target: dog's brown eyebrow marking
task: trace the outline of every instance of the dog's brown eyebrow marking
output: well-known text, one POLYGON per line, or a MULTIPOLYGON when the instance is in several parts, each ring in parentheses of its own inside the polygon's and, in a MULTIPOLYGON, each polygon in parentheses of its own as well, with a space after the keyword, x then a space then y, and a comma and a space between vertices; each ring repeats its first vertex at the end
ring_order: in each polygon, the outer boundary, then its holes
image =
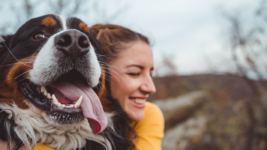
POLYGON ((55 26, 57 24, 56 20, 52 17, 51 16, 47 16, 47 17, 43 19, 41 24, 46 26, 49 27, 55 26))
POLYGON ((89 28, 88 27, 84 22, 80 22, 79 27, 82 31, 89 33, 89 28))

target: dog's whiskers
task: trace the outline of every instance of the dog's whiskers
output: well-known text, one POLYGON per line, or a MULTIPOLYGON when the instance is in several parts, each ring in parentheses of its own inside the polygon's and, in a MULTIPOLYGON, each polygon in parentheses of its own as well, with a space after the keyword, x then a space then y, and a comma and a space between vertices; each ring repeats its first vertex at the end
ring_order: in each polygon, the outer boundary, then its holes
POLYGON ((20 63, 26 66, 30 67, 32 66, 29 66, 23 63, 16 58, 11 51, 4 42, 3 43, 13 57, 20 63))
MULTIPOLYGON (((116 81, 111 81, 111 80, 107 78, 104 80, 111 82, 109 83, 114 83, 116 81)), ((105 72, 108 74, 111 76, 113 75, 109 72, 105 72)), ((119 79, 115 77, 118 81, 119 81, 119 79)), ((106 73, 101 73, 102 75, 106 73)))
MULTIPOLYGON (((111 69, 111 67, 114 68, 120 69, 120 70, 122 69, 116 66, 110 65, 104 62, 100 61, 98 62, 101 64, 105 66, 103 66, 102 67, 111 71, 112 71, 121 77, 127 85, 130 90, 131 90, 131 89, 126 81, 123 77, 118 74, 119 73, 111 69), (103 67, 106 66, 107 66, 109 67, 103 67)), ((112 75, 111 73, 110 75, 112 75)), ((115 77, 115 76, 114 75, 114 77, 115 77)), ((118 80, 118 79, 117 78, 117 80, 118 80)))
POLYGON ((15 77, 14 79, 16 79, 21 76, 28 72, 32 71, 31 70, 27 70, 29 71, 26 71, 15 77))
POLYGON ((105 55, 96 54, 97 56, 104 57, 110 57, 105 55))
MULTIPOLYGON (((108 70, 113 72, 119 76, 126 84, 129 89, 132 90, 129 85, 123 77, 117 72, 116 71, 106 67, 102 66, 103 68, 108 69, 108 70)), ((117 77, 113 75, 116 79, 117 80, 119 81, 120 85, 121 85, 120 81, 117 77)), ((112 76, 111 72, 110 75, 112 76)), ((121 69, 118 67, 117 67, 117 68, 121 69)), ((111 65, 110 64, 110 66, 111 66, 111 65)))
MULTIPOLYGON (((18 63, 10 63, 12 64, 3 65, 5 66, 0 66, 1 67, 7 67, 18 63)), ((34 61, 30 62, 23 63, 26 64, 30 64, 34 61)))
POLYGON ((120 68, 116 66, 110 65, 104 62, 100 61, 99 62, 100 64, 110 67, 121 69, 122 68, 120 68))
POLYGON ((31 82, 27 84, 27 85, 32 93, 34 93, 30 87, 29 84, 31 84, 31 82))
POLYGON ((106 91, 106 88, 102 82, 100 81, 99 83, 103 86, 106 91))
POLYGON ((27 79, 28 78, 24 78, 19 81, 16 83, 19 83, 27 79))

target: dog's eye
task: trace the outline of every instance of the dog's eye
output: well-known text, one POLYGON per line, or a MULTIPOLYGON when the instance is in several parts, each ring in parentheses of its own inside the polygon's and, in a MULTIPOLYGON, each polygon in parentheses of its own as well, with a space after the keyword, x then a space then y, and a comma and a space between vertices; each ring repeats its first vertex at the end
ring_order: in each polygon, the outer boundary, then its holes
POLYGON ((39 34, 35 34, 33 37, 34 40, 41 40, 46 38, 45 34, 41 33, 37 33, 39 34))

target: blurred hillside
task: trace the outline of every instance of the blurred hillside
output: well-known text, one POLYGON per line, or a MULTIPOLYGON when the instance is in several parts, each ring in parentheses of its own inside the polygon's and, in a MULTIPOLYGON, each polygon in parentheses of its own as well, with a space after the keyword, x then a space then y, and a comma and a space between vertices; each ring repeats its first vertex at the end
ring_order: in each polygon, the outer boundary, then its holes
MULTIPOLYGON (((203 74, 201 75, 179 76, 175 75, 171 76, 153 78, 157 89, 156 94, 152 95, 149 100, 157 104, 162 109, 166 120, 165 125, 165 137, 163 140, 163 149, 170 150, 239 150, 244 149, 248 137, 247 130, 250 124, 250 118, 246 105, 246 101, 250 101, 253 97, 253 89, 241 78, 236 76, 230 75, 203 74), (200 93, 195 91, 201 91, 205 93, 205 95, 199 95, 200 93), (172 107, 169 111, 165 109, 171 106, 172 107), (171 110, 174 113, 170 114, 171 110)), ((267 148, 266 142, 263 137, 267 134, 266 125, 263 118, 267 115, 262 114, 259 108, 259 112, 255 111, 256 119, 253 127, 257 130, 251 136, 255 137, 252 142, 253 150, 262 150, 267 148)), ((259 81, 252 80, 256 85, 259 81)), ((254 105, 255 109, 253 110, 257 110, 258 105, 254 105)))
POLYGON ((199 75, 179 76, 177 75, 161 77, 157 77, 153 79, 157 90, 156 94, 151 95, 149 99, 150 101, 154 101, 158 99, 163 99, 174 98, 180 95, 190 92, 198 90, 203 90, 207 91, 212 98, 216 101, 226 101, 230 99, 240 100, 242 99, 246 99, 252 96, 251 90, 248 85, 244 81, 244 80, 237 76, 229 75, 204 74, 199 75))

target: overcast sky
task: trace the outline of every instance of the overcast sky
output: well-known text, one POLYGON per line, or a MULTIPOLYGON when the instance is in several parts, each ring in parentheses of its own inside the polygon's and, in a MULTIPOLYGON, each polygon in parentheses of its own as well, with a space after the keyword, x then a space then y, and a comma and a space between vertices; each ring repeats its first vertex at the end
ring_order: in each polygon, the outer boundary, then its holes
MULTIPOLYGON (((163 55, 168 56, 175 62, 179 74, 189 74, 209 72, 211 68, 228 68, 227 55, 227 50, 224 39, 226 38, 224 33, 226 25, 221 14, 223 10, 233 12, 241 10, 247 12, 249 12, 255 9, 258 3, 253 0, 189 0, 137 0, 133 1, 119 0, 101 0, 100 4, 104 6, 107 14, 111 14, 119 8, 126 8, 119 17, 111 22, 125 26, 142 33, 148 36, 151 40, 153 44, 153 49, 156 66, 157 67, 163 55)), ((80 15, 79 18, 86 20, 89 25, 91 25, 97 22, 102 22, 104 20, 88 19, 88 16, 80 15)), ((5 14, 1 14, 2 18, 13 18, 7 13, 5 14)), ((43 15, 41 10, 35 14, 37 15, 43 15)), ((17 0, 14 5, 20 5, 17 0)), ((97 17, 99 14, 92 14, 97 17)))
POLYGON ((157 61, 160 57, 166 53, 172 55, 178 68, 178 72, 181 74, 189 74, 206 72, 215 67, 227 67, 227 51, 224 40, 226 38, 224 33, 226 29, 224 20, 221 14, 223 10, 232 12, 241 11, 250 11, 254 9, 258 3, 255 3, 255 0, 203 0, 199 1, 195 0, 168 0, 164 1, 146 0, 137 0, 133 2, 128 14, 133 23, 125 24, 129 27, 142 32, 150 36, 154 41, 154 47, 153 45, 155 60, 157 61))

